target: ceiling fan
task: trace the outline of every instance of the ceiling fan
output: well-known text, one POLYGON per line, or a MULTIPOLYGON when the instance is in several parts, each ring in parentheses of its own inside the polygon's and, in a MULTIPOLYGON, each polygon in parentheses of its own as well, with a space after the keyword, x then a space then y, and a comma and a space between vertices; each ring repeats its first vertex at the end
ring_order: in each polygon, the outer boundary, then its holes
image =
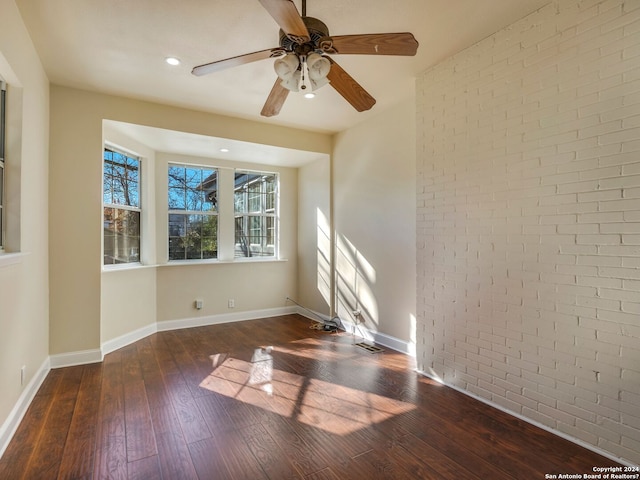
POLYGON ((262 5, 273 18, 280 27, 280 46, 208 63, 194 67, 191 74, 199 76, 264 59, 275 58, 274 68, 278 77, 261 111, 261 115, 268 117, 278 115, 290 91, 304 91, 308 95, 328 83, 359 112, 369 110, 376 102, 372 96, 328 55, 339 54, 390 55, 412 56, 416 54, 418 43, 412 34, 408 32, 330 36, 328 28, 323 22, 315 18, 306 16, 306 0, 302 0, 302 14, 301 16, 292 0, 259 0, 262 5))

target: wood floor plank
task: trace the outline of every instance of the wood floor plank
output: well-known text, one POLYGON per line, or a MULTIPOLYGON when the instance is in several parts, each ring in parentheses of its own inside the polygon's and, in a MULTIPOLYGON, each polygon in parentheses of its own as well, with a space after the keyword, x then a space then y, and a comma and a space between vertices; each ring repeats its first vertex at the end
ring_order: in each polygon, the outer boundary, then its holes
MULTIPOLYGON (((214 437, 204 441, 210 441, 214 446, 215 450, 220 456, 232 478, 259 480, 269 478, 263 470, 239 432, 233 431, 228 431, 224 437, 214 437)), ((215 472, 205 472, 205 476, 201 476, 201 478, 215 478, 215 472)))
POLYGON ((56 478, 60 467, 68 431, 76 401, 75 397, 70 395, 60 396, 55 395, 45 421, 36 447, 30 457, 24 478, 29 479, 37 479, 56 478))
POLYGON ((188 386, 183 376, 174 374, 165 377, 165 382, 173 405, 184 436, 187 443, 193 443, 210 437, 211 433, 200 411, 191 391, 188 386))
POLYGON ((116 351, 104 357, 98 423, 96 434, 96 449, 94 463, 94 480, 111 479, 127 479, 127 471, 124 401, 124 385, 122 379, 122 372, 121 353, 116 351))
POLYGON ((286 451, 291 462, 296 468, 300 472, 304 475, 308 475, 325 469, 335 463, 329 452, 316 449, 317 445, 311 444, 304 438, 304 434, 300 435, 292 426, 295 422, 295 420, 275 415, 272 415, 270 419, 263 421, 263 425, 282 450, 286 451))
POLYGON ((36 446, 48 413, 52 405, 51 395, 40 394, 35 396, 14 436, 0 460, 0 478, 5 479, 22 479, 29 463, 29 460, 36 446))
POLYGON ((152 410, 152 417, 154 428, 160 466, 163 478, 174 480, 194 480, 198 478, 189 452, 188 447, 181 430, 180 424, 171 403, 167 403, 164 407, 152 410))
POLYGON ((354 336, 309 330, 310 321, 295 314, 269 318, 156 333, 105 356, 104 363, 50 370, 0 461, 0 480, 78 479, 142 479, 185 480, 288 479, 339 480, 427 478, 460 480, 542 478, 548 472, 585 473, 595 466, 617 466, 614 462, 415 373, 415 360, 387 349, 373 355, 354 346, 354 336))
POLYGON ((77 399, 62 458, 58 479, 92 479, 96 437, 96 432, 98 425, 98 415, 102 378, 102 365, 95 363, 84 367, 81 383, 78 392, 77 399))
POLYGON ((246 443, 268 478, 272 479, 293 480, 299 480, 303 478, 300 473, 290 461, 285 451, 274 440, 262 424, 257 424, 245 428, 238 431, 239 435, 244 439, 246 443))
POLYGON ((193 443, 188 446, 193 463, 199 479, 203 479, 210 478, 218 480, 234 480, 234 476, 227 467, 222 457, 222 453, 224 450, 219 447, 218 442, 213 436, 209 438, 193 443))
POLYGON ((157 454, 153 456, 144 458, 128 463, 127 468, 128 480, 162 480, 162 475, 157 454))
POLYGON ((328 467, 320 471, 304 476, 305 480, 340 480, 340 476, 339 476, 329 467, 328 467))
POLYGON ((144 382, 140 381, 128 381, 124 383, 125 414, 127 457, 127 461, 130 462, 158 454, 154 433, 154 429, 146 393, 144 382))

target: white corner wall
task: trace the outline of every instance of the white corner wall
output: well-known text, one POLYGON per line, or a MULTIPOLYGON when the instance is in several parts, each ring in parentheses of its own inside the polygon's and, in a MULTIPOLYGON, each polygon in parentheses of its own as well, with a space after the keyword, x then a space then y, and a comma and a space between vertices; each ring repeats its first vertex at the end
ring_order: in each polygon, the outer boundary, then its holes
POLYGON ((336 312, 347 323, 355 321, 352 311, 362 311, 361 326, 379 342, 394 345, 397 339, 404 344, 402 350, 412 351, 415 337, 415 194, 415 100, 411 98, 335 136, 332 160, 332 203, 334 223, 335 253, 334 265, 336 312))
POLYGON ((331 316, 331 223, 330 200, 331 191, 330 164, 329 156, 298 168, 298 229, 297 233, 298 243, 297 255, 298 298, 294 299, 306 308, 320 315, 331 316))
POLYGON ((640 463, 640 1, 559 0, 423 73, 417 80, 418 182, 417 221, 418 238, 418 367, 426 373, 542 425, 629 462, 640 463))

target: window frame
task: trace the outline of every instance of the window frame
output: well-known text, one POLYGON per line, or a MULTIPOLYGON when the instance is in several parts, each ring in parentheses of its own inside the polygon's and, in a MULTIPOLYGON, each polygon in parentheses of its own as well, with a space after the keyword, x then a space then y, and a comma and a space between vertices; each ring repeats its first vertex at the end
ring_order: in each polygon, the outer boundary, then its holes
POLYGON ((234 247, 233 252, 235 260, 245 261, 274 260, 279 259, 279 218, 280 177, 279 172, 255 170, 237 167, 234 171, 234 247), (251 180, 240 187, 236 186, 238 175, 254 175, 261 178, 251 180), (249 243, 243 247, 243 241, 237 242, 239 220, 241 221, 244 237, 249 239, 249 243), (237 196, 239 188, 244 188, 242 203, 244 211, 238 210, 238 201, 237 196), (252 234, 252 219, 260 218, 258 225, 259 231, 257 235, 252 234), (250 241, 256 236, 265 241, 258 244, 250 241), (258 192, 250 187, 260 181, 260 188, 258 192), (273 190, 268 189, 269 182, 268 178, 273 178, 273 190), (259 210, 252 207, 259 203, 259 210), (271 235, 273 243, 268 243, 271 235))
POLYGON ((6 183, 6 171, 5 167, 6 161, 6 108, 7 86, 6 82, 0 77, 0 253, 4 253, 5 249, 6 229, 6 203, 5 199, 6 183))
POLYGON ((102 250, 102 268, 121 268, 123 267, 142 264, 142 250, 143 246, 142 231, 143 209, 142 192, 143 188, 142 183, 143 160, 141 156, 137 154, 115 146, 106 142, 103 146, 102 172, 103 180, 102 203, 103 203, 102 216, 103 227, 102 250), (115 211, 134 212, 138 213, 138 227, 137 236, 138 240, 137 253, 137 260, 129 261, 118 261, 117 251, 114 251, 114 263, 105 263, 105 236, 106 210, 111 208, 115 211), (106 170, 105 168, 107 160, 104 155, 108 151, 121 155, 130 160, 137 161, 137 189, 136 193, 137 205, 131 205, 124 203, 111 203, 105 202, 105 188, 104 190, 106 170))
MULTIPOLYGON (((219 206, 220 200, 217 196, 215 202, 207 202, 205 198, 200 199, 201 203, 201 207, 209 203, 213 204, 213 208, 209 210, 193 210, 187 209, 187 195, 188 189, 186 177, 187 169, 200 170, 200 182, 197 188, 205 183, 206 180, 214 174, 216 175, 216 194, 219 194, 220 184, 220 168, 215 166, 176 162, 167 162, 167 187, 166 191, 167 197, 167 259, 168 263, 175 263, 184 262, 188 263, 205 262, 217 262, 220 257, 220 210, 219 206), (200 254, 199 258, 189 258, 188 255, 189 250, 185 245, 184 250, 184 258, 172 258, 171 239, 177 236, 172 236, 171 221, 172 217, 178 215, 186 217, 184 231, 188 231, 190 217, 195 216, 200 216, 202 221, 206 217, 215 218, 215 237, 212 237, 215 244, 215 254, 212 256, 205 256, 205 252, 209 251, 202 248, 202 243, 200 243, 200 254), (170 172, 172 168, 185 169, 185 208, 181 209, 171 208, 170 192, 177 187, 172 187, 169 181, 170 172), (203 173, 206 171, 210 173, 205 177, 203 173)), ((206 191, 203 187, 202 196, 206 195, 206 191)), ((187 235, 184 236, 176 238, 183 238, 187 235)))

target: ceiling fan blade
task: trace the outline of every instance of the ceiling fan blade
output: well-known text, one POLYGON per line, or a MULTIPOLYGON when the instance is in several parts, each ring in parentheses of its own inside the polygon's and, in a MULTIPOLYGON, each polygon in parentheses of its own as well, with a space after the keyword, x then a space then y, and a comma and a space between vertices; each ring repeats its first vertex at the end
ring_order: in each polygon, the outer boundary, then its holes
POLYGON ((307 43, 310 39, 308 30, 292 0, 259 0, 262 5, 273 18, 283 31, 290 39, 299 44, 307 43))
POLYGON ((277 56, 285 52, 280 48, 272 48, 242 55, 221 60, 197 66, 192 69, 192 74, 198 76, 204 75, 237 66, 277 56))
POLYGON ((334 36, 327 38, 321 39, 320 44, 321 48, 328 53, 349 54, 394 55, 413 56, 417 53, 418 43, 413 34, 406 32, 400 33, 364 34, 334 36))
POLYGON ((267 117, 278 115, 288 95, 289 90, 282 86, 280 78, 277 78, 275 83, 262 109, 261 115, 267 117))
POLYGON ((332 65, 327 77, 330 81, 330 85, 339 93, 359 112, 369 110, 377 101, 341 67, 334 60, 330 59, 332 65))

